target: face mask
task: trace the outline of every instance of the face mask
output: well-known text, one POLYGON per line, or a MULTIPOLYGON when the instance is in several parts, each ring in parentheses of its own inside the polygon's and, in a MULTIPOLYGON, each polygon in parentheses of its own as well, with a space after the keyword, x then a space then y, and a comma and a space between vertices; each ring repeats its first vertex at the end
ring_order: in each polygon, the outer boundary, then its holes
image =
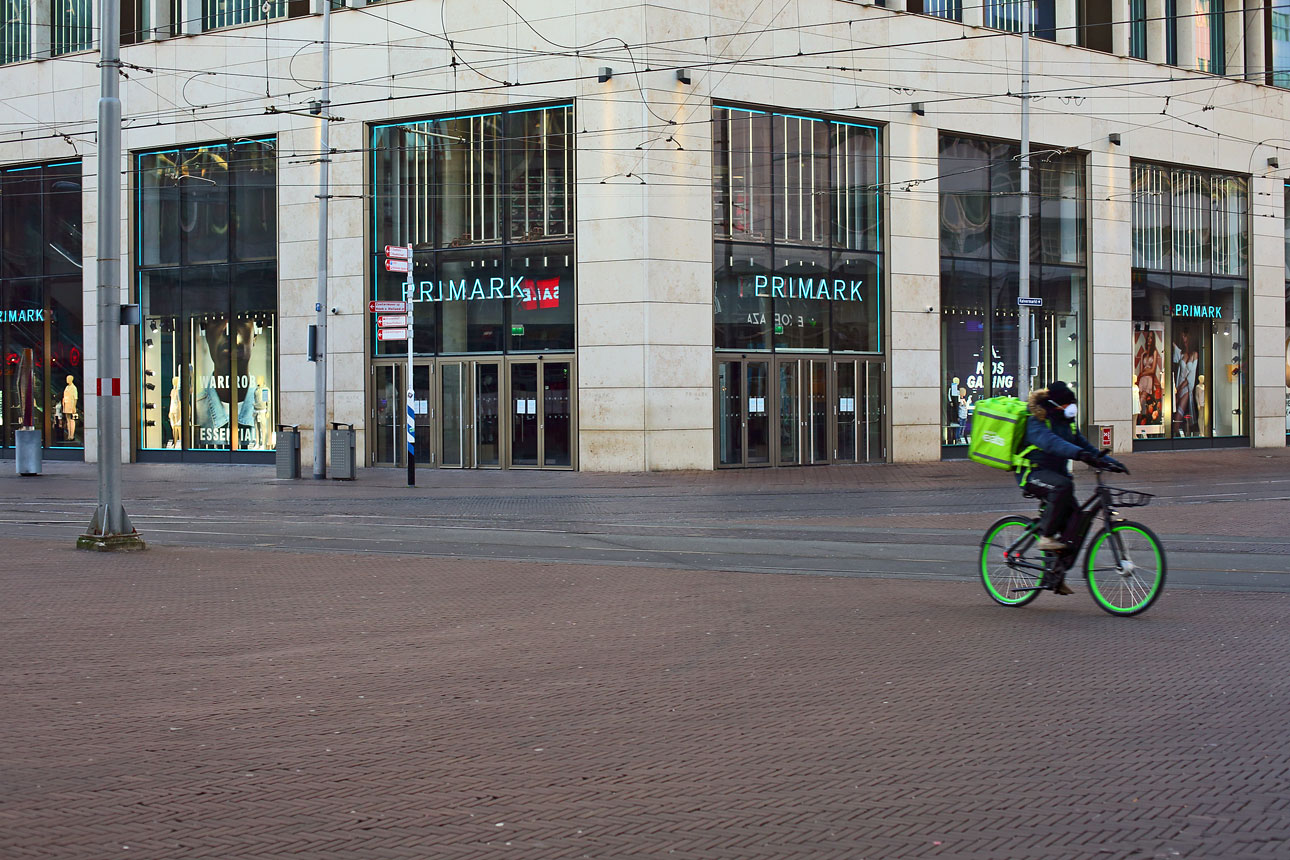
POLYGON ((1063 413, 1066 418, 1073 421, 1077 415, 1077 406, 1074 402, 1064 407, 1063 413))

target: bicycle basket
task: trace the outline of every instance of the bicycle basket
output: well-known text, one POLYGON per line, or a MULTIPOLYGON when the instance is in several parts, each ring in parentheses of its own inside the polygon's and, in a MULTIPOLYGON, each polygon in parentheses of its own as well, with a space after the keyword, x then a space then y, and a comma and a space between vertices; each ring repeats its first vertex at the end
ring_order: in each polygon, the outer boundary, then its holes
POLYGON ((1108 487, 1109 499, 1112 505, 1121 507, 1147 506, 1155 495, 1142 492, 1108 487))

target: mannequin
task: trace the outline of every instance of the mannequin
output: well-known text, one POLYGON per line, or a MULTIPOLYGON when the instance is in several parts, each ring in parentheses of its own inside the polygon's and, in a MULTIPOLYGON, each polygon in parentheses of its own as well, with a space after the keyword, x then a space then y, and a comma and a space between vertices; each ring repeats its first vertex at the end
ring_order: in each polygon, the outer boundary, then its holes
POLYGON ((262 375, 257 377, 253 394, 256 440, 257 447, 264 449, 270 448, 270 429, 271 393, 265 383, 265 379, 262 375))
POLYGON ((66 387, 63 390, 61 401, 61 408, 64 420, 65 430, 65 438, 73 441, 76 431, 76 423, 79 417, 78 410, 79 392, 76 386, 72 375, 66 375, 66 387))
MULTIPOLYGON (((1132 422, 1135 427, 1140 423, 1139 418, 1141 411, 1141 394, 1137 375, 1134 375, 1132 385, 1132 402, 1131 406, 1132 412, 1132 422)), ((1135 431, 1136 435, 1141 436, 1141 431, 1135 431)))
POLYGON ((172 439, 168 447, 176 448, 180 447, 182 438, 181 415, 180 377, 174 376, 172 380, 172 387, 170 393, 170 403, 168 411, 168 417, 172 434, 172 439))
POLYGON ((1197 435, 1206 435, 1206 428, 1208 428, 1208 420, 1207 406, 1206 377, 1202 374, 1197 377, 1195 393, 1198 426, 1197 429, 1197 435))

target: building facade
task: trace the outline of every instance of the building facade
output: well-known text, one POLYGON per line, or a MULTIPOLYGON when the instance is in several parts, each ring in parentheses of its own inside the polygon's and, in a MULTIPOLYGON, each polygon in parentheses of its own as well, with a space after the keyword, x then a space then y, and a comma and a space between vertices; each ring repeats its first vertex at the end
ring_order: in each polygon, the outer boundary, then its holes
POLYGON ((281 426, 299 427, 309 460, 315 397, 309 328, 317 322, 319 163, 327 159, 326 420, 355 426, 361 465, 403 466, 407 416, 414 416, 417 464, 436 468, 699 469, 925 461, 962 456, 976 401, 1060 378, 1080 392, 1085 429, 1109 433, 1116 451, 1285 444, 1290 434, 1290 148, 1281 127, 1290 99, 1290 7, 1278 1, 952 2, 808 0, 780 12, 748 0, 692 3, 503 3, 488 11, 427 0, 334 3, 330 103, 321 105, 321 3, 308 0, 134 0, 123 7, 122 302, 140 304, 142 325, 105 333, 95 331, 97 4, 12 0, 0 32, 0 137, 0 344, 5 360, 0 451, 12 451, 12 428, 29 419, 16 399, 18 365, 28 349, 37 368, 33 422, 55 456, 92 457, 98 429, 92 344, 102 335, 122 338, 127 457, 138 461, 269 462, 281 426), (1022 195, 1020 29, 1030 14, 1030 187, 1022 195), (1030 220, 1028 332, 1020 332, 1021 215, 1030 220), (369 302, 408 300, 411 312, 378 322, 369 302), (410 272, 388 271, 386 247, 410 248, 410 272))

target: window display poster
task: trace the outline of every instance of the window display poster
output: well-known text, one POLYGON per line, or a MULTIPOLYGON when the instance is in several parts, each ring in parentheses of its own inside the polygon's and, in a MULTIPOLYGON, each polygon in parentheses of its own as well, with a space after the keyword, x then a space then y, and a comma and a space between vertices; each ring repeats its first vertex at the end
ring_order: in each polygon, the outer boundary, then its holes
POLYGON ((192 447, 199 449, 267 450, 273 447, 274 408, 272 403, 274 342, 271 315, 237 315, 231 320, 223 314, 193 318, 190 343, 193 371, 191 418, 192 447), (237 436, 232 437, 231 418, 237 416, 237 436))
POLYGON ((1140 437, 1162 435, 1164 430, 1163 416, 1164 412, 1163 393, 1164 356, 1163 351, 1164 335, 1163 322, 1135 322, 1133 345, 1133 383, 1136 400, 1134 405, 1135 421, 1135 436, 1140 437))
POLYGON ((1204 370, 1201 364, 1199 341, 1195 327, 1189 324, 1176 322, 1174 326, 1174 341, 1172 345, 1172 372, 1173 392, 1172 413, 1173 437, 1202 435, 1204 431, 1201 420, 1203 411, 1202 401, 1198 388, 1204 370))

